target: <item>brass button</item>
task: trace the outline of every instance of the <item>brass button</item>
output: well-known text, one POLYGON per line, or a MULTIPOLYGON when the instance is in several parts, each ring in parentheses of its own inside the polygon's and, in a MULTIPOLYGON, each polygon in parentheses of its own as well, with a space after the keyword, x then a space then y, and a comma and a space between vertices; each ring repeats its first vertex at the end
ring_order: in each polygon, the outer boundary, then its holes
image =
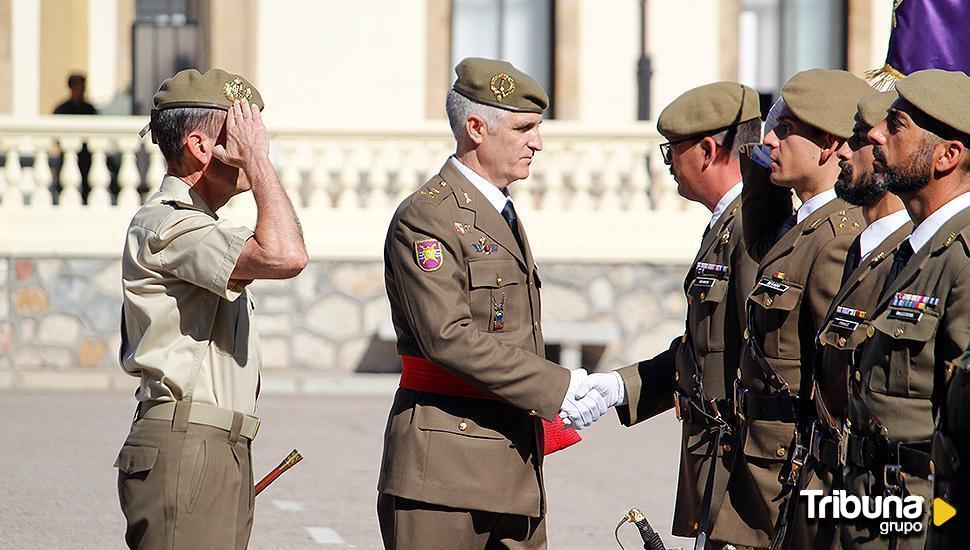
POLYGON ((464 431, 466 430, 468 426, 466 422, 465 421, 461 421, 458 426, 458 428, 460 431, 464 431))
POLYGON ((766 297, 765 302, 766 305, 769 306, 773 304, 773 298, 769 296, 770 297, 766 297))
POLYGON ((776 455, 779 457, 785 457, 787 453, 787 449, 783 447, 779 447, 776 451, 776 455))
POLYGON ((895 337, 899 337, 903 335, 904 333, 904 329, 900 327, 895 329, 894 334, 895 337))
POLYGON ((496 284, 501 284, 503 280, 504 279, 500 276, 497 276, 496 279, 496 284))
POLYGON ((529 411, 529 415, 534 417, 539 415, 535 409, 529 411))
POLYGON ((861 372, 858 370, 857 369, 854 373, 854 377, 856 381, 857 382, 861 382, 861 372))
POLYGON ((838 341, 839 345, 844 347, 846 345, 847 341, 844 337, 840 337, 838 341))
POLYGON ((867 329, 867 336, 870 337, 874 336, 875 331, 874 327, 870 325, 867 329))
POLYGON ((700 300, 704 300, 706 298, 706 294, 703 292, 701 292, 699 296, 700 300))
POLYGON ((683 334, 680 339, 682 343, 686 343, 686 334, 683 334))
POLYGON ((533 324, 534 324, 534 328, 537 332, 539 329, 539 323, 536 319, 533 324))
POLYGON ((528 284, 530 287, 533 286, 533 282, 531 279, 528 283, 528 284))
POLYGON ((731 446, 730 444, 723 444, 722 446, 722 450, 725 452, 730 452, 732 447, 731 446))
POLYGON ((696 522, 692 522, 691 524, 691 528, 696 531, 699 527, 698 523, 696 522))
POLYGON ((743 337, 745 340, 749 339, 749 330, 746 328, 743 333, 743 337))
POLYGON ((860 225, 858 222, 853 222, 853 228, 857 228, 861 226, 860 225))
POLYGON ((679 382, 680 377, 679 372, 675 372, 674 374, 674 378, 675 382, 679 382))

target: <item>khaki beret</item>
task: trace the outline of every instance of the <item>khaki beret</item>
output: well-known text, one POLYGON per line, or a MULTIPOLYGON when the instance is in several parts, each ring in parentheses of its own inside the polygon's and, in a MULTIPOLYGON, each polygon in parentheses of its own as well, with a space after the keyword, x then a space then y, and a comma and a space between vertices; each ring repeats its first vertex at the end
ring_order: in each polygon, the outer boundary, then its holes
POLYGON ((452 88, 458 93, 476 103, 484 104, 511 111, 541 113, 548 107, 549 102, 547 94, 538 81, 516 68, 507 61, 473 57, 463 59, 455 68, 457 78, 452 88))
POLYGON ((885 91, 866 96, 859 100, 857 107, 857 122, 861 123, 869 127, 873 127, 886 118, 889 108, 898 97, 898 93, 894 91, 885 91))
POLYGON ((759 95, 754 89, 735 82, 724 81, 709 84, 694 88, 680 95, 663 110, 657 120, 657 129, 665 137, 671 141, 709 133, 761 117, 759 95))
POLYGON ((819 129, 844 139, 852 137, 858 100, 874 92, 873 88, 862 79, 846 71, 823 69, 812 69, 798 72, 783 86, 781 94, 787 105, 798 119, 819 129))
POLYGON ((970 78, 964 72, 931 69, 914 72, 896 82, 896 89, 900 96, 914 106, 936 120, 964 134, 970 134, 970 110, 967 105, 970 100, 970 78))
POLYGON ((264 105, 259 91, 244 77, 215 68, 203 74, 196 69, 182 70, 163 82, 153 97, 154 109, 160 111, 165 109, 190 107, 219 109, 227 111, 235 99, 246 100, 263 110, 264 105))

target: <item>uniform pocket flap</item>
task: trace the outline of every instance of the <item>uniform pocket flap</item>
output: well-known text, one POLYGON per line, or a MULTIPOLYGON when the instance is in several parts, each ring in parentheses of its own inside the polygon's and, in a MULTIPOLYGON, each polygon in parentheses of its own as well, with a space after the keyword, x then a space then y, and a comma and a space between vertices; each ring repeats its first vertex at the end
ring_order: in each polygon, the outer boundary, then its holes
POLYGON ((753 420, 749 422, 744 445, 744 454, 750 457, 774 460, 787 460, 789 450, 794 434, 794 425, 775 421, 753 420))
POLYGON ((802 298, 803 290, 800 288, 789 283, 785 283, 786 289, 782 291, 771 290, 758 286, 750 296, 750 300, 766 309, 782 311, 791 311, 797 308, 802 298))
POLYGON ((424 406, 418 405, 415 410, 415 423, 420 430, 427 431, 445 432, 467 437, 487 439, 506 439, 505 435, 498 430, 486 427, 470 418, 453 415, 434 406, 424 406))
POLYGON ((475 288, 498 288, 510 285, 517 284, 522 272, 515 260, 476 260, 468 263, 470 287, 475 288))
POLYGON ((158 449, 154 447, 138 446, 129 446, 127 445, 122 447, 116 460, 114 467, 118 468, 129 475, 150 470, 154 467, 158 453, 158 449))
POLYGON ((903 310, 906 314, 915 313, 920 313, 916 321, 890 317, 894 311, 891 307, 888 312, 881 315, 873 321, 873 326, 878 330, 897 340, 905 340, 921 342, 927 341, 933 337, 936 331, 939 319, 936 314, 928 311, 918 312, 903 310))
POLYGON ((724 299, 727 294, 728 286, 728 281, 718 279, 711 277, 695 277, 688 288, 688 294, 693 300, 708 303, 719 303, 724 299))

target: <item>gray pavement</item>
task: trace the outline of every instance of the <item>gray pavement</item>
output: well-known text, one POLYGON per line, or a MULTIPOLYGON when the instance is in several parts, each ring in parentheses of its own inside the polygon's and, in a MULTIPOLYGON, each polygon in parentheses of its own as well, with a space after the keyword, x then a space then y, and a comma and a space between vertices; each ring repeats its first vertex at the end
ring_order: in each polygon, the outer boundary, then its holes
MULTIPOLYGON (((117 501, 114 459, 126 435, 134 405, 129 394, 88 392, 20 392, 0 392, 0 548, 101 549, 123 548, 123 519, 117 501)), ((257 479, 270 470, 295 446, 306 458, 258 497, 251 549, 333 548, 381 549, 375 509, 377 479, 384 425, 391 395, 379 395, 307 396, 270 395, 260 398, 261 430, 253 448, 257 479)), ((669 536, 679 451, 679 427, 671 412, 631 429, 620 427, 613 413, 582 433, 585 441, 548 458, 545 469, 549 503, 548 528, 550 549, 617 549, 613 529, 629 507, 640 507, 670 547, 690 547, 692 541, 669 536)), ((627 525, 619 533, 627 549, 643 547, 634 527, 627 525)))

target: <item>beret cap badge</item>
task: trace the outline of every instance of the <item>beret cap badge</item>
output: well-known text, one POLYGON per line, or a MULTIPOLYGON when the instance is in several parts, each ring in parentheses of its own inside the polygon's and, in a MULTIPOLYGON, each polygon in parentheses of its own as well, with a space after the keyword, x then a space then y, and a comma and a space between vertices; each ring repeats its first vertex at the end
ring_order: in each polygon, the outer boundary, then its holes
POLYGON ((490 89, 495 96, 496 100, 500 102, 514 92, 515 88, 515 81, 508 73, 500 73, 493 76, 490 81, 490 89))
POLYGON ((243 81, 238 77, 233 80, 226 83, 223 89, 225 97, 230 101, 241 100, 249 100, 252 96, 252 89, 249 87, 244 85, 243 81))

